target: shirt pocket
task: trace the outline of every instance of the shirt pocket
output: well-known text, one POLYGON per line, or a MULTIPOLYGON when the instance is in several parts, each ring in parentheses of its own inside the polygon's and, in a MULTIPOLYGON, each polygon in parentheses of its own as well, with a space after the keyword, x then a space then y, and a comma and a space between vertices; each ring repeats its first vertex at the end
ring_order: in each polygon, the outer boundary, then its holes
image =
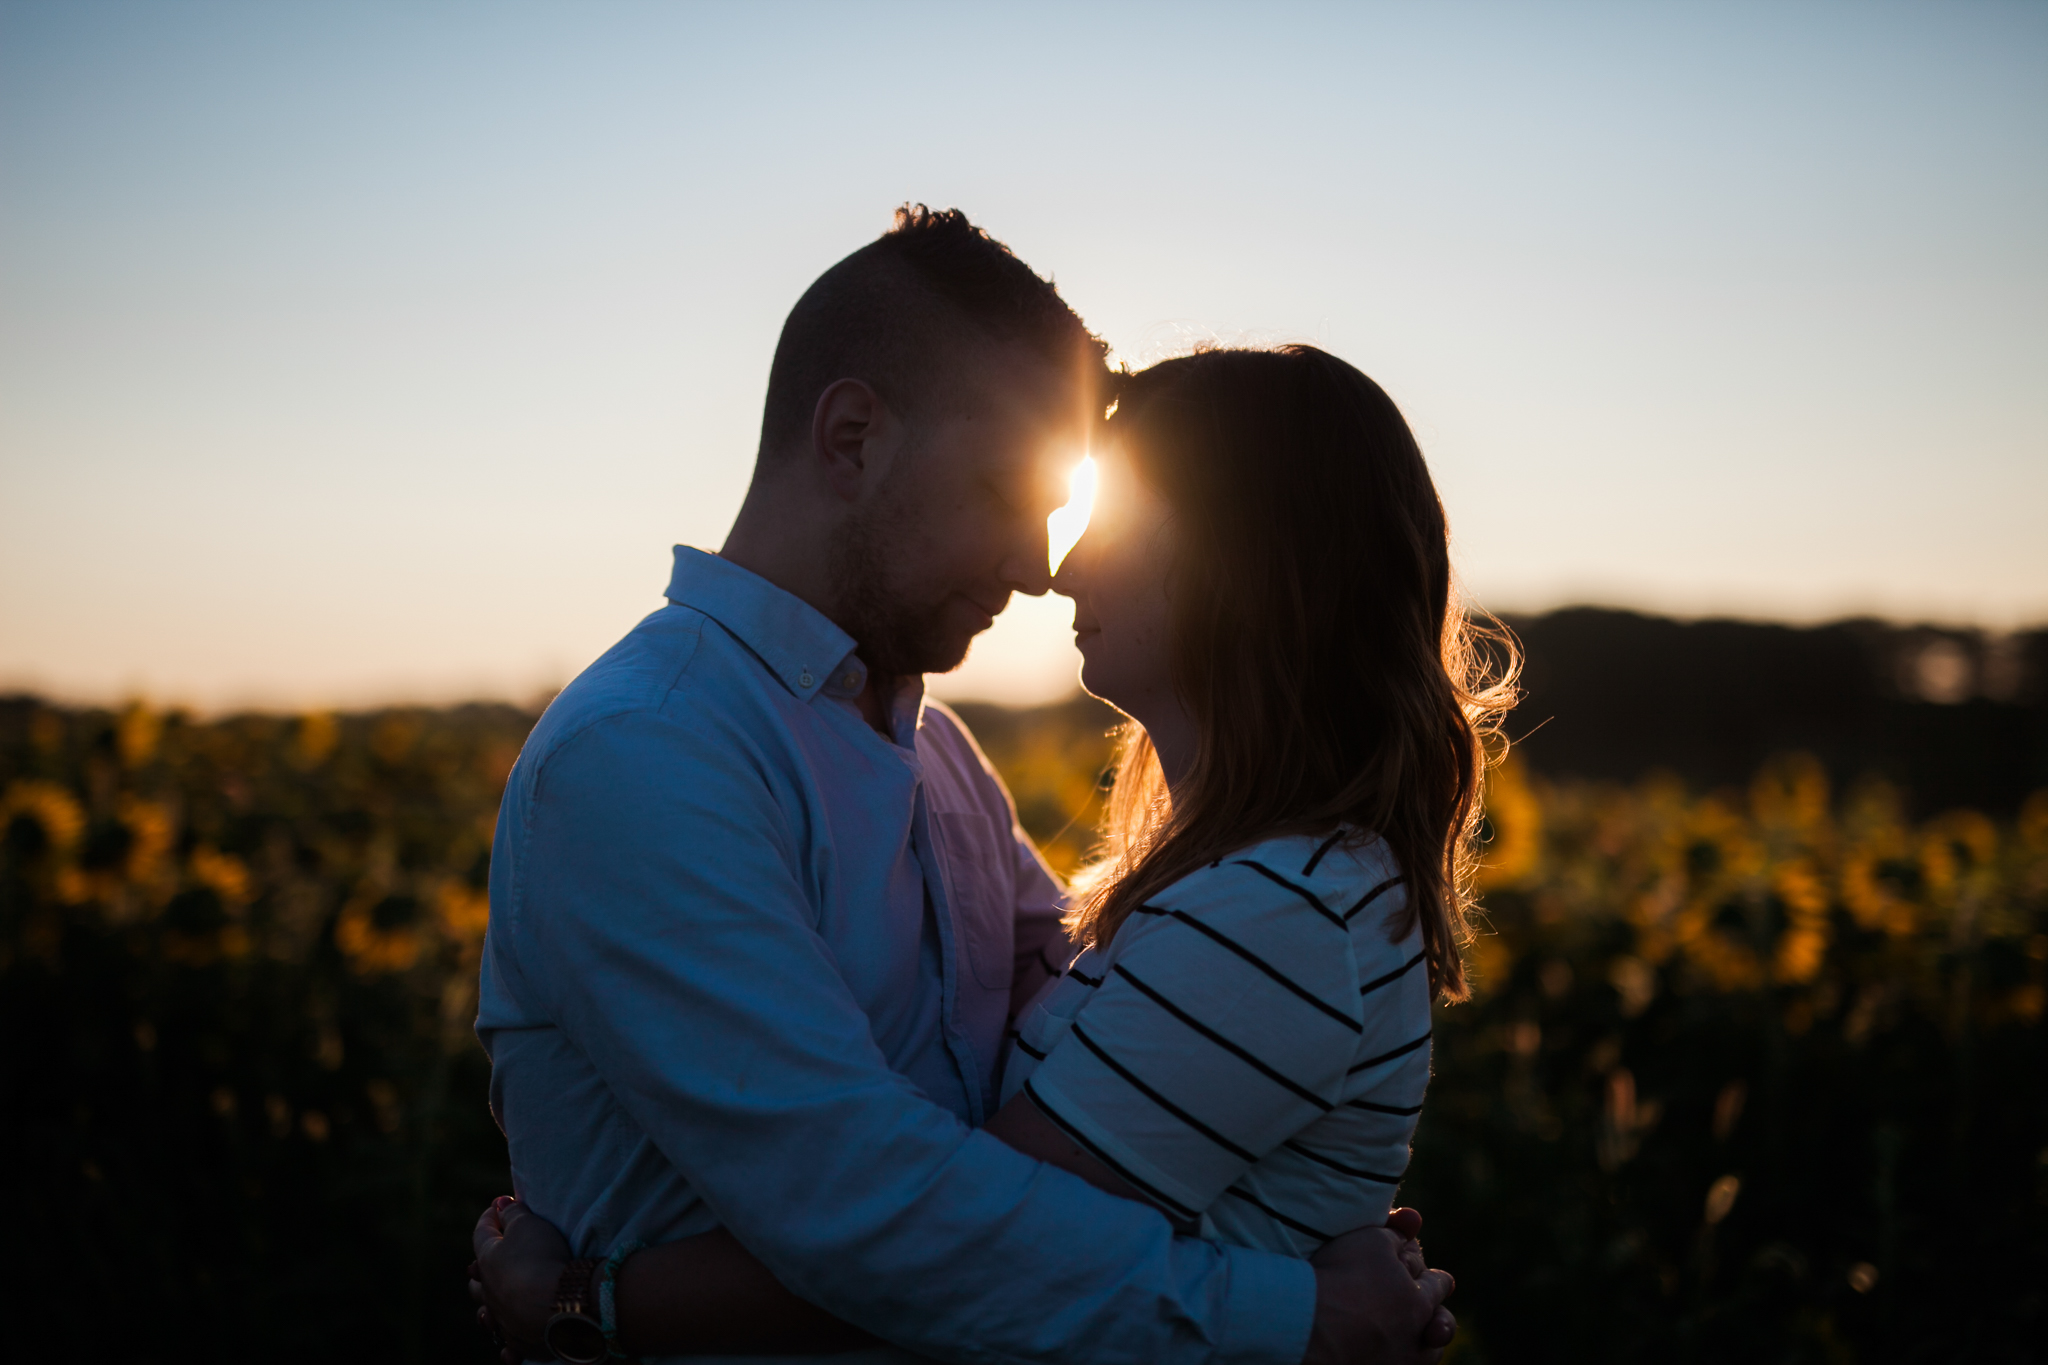
POLYGON ((938 814, 943 875, 973 980, 986 989, 1008 991, 1014 972, 1014 949, 1012 853, 1008 839, 998 837, 994 821, 979 812, 948 812, 938 814))

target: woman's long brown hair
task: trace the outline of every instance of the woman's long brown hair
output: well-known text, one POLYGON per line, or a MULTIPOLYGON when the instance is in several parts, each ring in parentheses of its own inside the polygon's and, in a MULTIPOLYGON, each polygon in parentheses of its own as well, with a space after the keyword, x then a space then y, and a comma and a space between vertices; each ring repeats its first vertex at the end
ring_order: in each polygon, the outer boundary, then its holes
POLYGON ((1454 599, 1445 513, 1417 444, 1393 401, 1359 370, 1312 346, 1269 350, 1211 349, 1161 363, 1126 379, 1103 436, 1172 509, 1180 554, 1170 573, 1172 677, 1198 731, 1197 755, 1172 800, 1142 728, 1127 726, 1100 849, 1068 926, 1079 942, 1106 945, 1134 908, 1202 865, 1261 839, 1284 833, 1325 834, 1343 825, 1385 842, 1407 881, 1407 907, 1387 929, 1397 941, 1420 917, 1433 990, 1454 1001, 1468 995, 1460 950, 1468 935, 1481 779, 1513 699, 1519 654, 1498 623, 1475 624, 1454 599))

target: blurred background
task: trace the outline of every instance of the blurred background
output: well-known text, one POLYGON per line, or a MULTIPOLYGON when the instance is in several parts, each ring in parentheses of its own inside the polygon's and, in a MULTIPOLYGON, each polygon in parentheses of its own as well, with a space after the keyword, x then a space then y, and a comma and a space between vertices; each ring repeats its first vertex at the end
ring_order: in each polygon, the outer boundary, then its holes
MULTIPOLYGON (((1378 378, 1415 424, 1449 508, 1468 597, 1509 617, 1530 657, 1515 756, 1494 781, 1478 999, 1442 1013, 1437 1077, 1403 1198, 1427 1212, 1432 1256, 1459 1274, 1460 1360, 2035 1360, 2048 1333, 2048 630, 2048 10, 2038 5, 1071 6, 7 3, 0 10, 0 1159, 30 1265, 65 1265, 52 1306, 73 1348, 121 1359, 486 1359, 460 1290, 469 1223, 508 1180, 469 1023, 497 794, 539 704, 659 600, 672 543, 717 546, 745 488, 773 338, 800 290, 910 200, 962 207, 1046 275, 1132 366, 1211 341, 1315 341, 1378 378)), ((1061 869, 1088 847, 1115 716, 1076 692, 1064 600, 1017 601, 938 692, 962 706, 1061 869)))

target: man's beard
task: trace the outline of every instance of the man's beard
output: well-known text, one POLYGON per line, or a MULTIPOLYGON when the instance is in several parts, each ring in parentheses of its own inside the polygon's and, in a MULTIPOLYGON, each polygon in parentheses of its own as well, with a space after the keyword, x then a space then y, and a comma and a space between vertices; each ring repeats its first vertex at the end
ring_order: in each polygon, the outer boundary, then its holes
POLYGON ((905 509, 886 501, 871 512, 848 520, 834 535, 828 553, 830 569, 838 588, 833 619, 855 640, 860 657, 873 675, 889 678, 950 671, 964 659, 970 640, 958 639, 945 623, 949 592, 932 601, 918 601, 892 587, 889 571, 892 549, 900 550, 915 519, 905 509))

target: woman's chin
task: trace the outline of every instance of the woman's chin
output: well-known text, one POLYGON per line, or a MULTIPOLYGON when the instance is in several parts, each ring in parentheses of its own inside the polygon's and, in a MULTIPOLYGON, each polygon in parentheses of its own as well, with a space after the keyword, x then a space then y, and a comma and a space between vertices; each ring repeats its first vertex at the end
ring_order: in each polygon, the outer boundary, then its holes
POLYGON ((1078 679, 1082 690, 1091 696, 1112 706, 1121 711, 1125 711, 1116 698, 1113 682, 1099 677, 1104 670, 1093 668, 1084 656, 1078 679))

